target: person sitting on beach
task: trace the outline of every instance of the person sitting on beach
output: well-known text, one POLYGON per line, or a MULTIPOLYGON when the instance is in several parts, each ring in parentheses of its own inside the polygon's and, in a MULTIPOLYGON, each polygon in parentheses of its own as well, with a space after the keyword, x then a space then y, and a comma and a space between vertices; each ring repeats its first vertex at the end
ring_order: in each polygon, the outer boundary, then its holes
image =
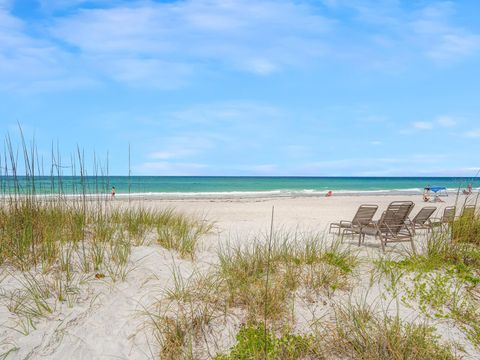
POLYGON ((467 187, 467 189, 464 189, 463 192, 464 195, 471 195, 472 193, 472 185, 470 182, 467 187))
POLYGON ((329 197, 333 196, 333 192, 332 191, 328 191, 325 196, 325 197, 329 197))
POLYGON ((423 201, 425 202, 429 202, 430 200, 430 188, 428 185, 424 190, 423 197, 423 201))

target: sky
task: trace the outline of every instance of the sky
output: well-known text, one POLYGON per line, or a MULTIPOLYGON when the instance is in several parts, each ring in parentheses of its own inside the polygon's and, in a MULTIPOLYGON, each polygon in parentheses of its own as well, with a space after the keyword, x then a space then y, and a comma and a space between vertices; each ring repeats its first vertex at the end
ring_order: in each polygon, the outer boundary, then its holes
POLYGON ((416 0, 164 0, 0 0, 0 136, 19 144, 19 124, 28 143, 34 143, 42 162, 48 164, 54 146, 66 167, 79 148, 90 167, 95 159, 115 175, 152 175, 385 176, 474 176, 480 167, 480 21, 480 2, 476 0, 440 1, 416 0))

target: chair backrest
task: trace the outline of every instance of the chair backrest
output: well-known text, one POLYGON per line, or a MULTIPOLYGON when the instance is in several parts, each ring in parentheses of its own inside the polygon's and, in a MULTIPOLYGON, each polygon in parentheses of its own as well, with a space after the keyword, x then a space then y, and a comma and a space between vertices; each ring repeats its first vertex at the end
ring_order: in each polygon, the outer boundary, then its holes
POLYGON ((450 223, 454 221, 455 219, 456 211, 456 207, 454 206, 448 206, 450 207, 445 207, 444 212, 442 218, 442 222, 445 223, 450 223))
POLYGON ((412 223, 420 225, 424 225, 429 219, 436 210, 438 208, 434 207, 424 207, 416 214, 417 215, 413 218, 412 223))
POLYGON ((379 223, 379 228, 382 233, 387 233, 393 235, 397 235, 401 231, 404 226, 408 216, 414 207, 414 203, 410 201, 396 201, 391 203, 390 203, 383 215, 379 223))
POLYGON ((375 205, 361 205, 358 209, 352 221, 353 226, 354 225, 367 225, 371 223, 374 216, 379 206, 375 205))
POLYGON ((465 205, 463 208, 462 212, 461 217, 471 217, 473 218, 475 214, 475 205, 465 205))

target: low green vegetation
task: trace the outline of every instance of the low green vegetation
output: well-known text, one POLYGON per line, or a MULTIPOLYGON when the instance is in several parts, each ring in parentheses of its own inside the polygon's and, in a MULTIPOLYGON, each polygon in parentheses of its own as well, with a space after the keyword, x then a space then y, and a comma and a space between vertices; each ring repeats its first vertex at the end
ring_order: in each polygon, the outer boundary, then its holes
POLYGON ((323 292, 330 296, 337 290, 349 288, 349 275, 358 263, 357 256, 347 248, 341 247, 339 243, 328 244, 319 236, 309 236, 292 238, 287 235, 276 235, 271 244, 257 240, 247 246, 236 246, 221 249, 219 253, 219 265, 215 273, 221 286, 221 290, 225 294, 227 306, 245 309, 249 320, 254 320, 260 317, 275 320, 283 319, 288 314, 296 289, 303 288, 317 293, 323 292))
POLYGON ((424 324, 405 323, 397 316, 392 317, 365 304, 356 304, 348 303, 336 307, 336 322, 333 328, 325 335, 328 339, 328 358, 337 358, 371 360, 383 359, 394 360, 409 359, 413 360, 432 359, 456 359, 455 350, 452 345, 441 343, 435 333, 435 329, 424 324))
POLYGON ((280 331, 279 336, 270 329, 266 329, 263 323, 243 325, 236 336, 236 344, 224 353, 216 355, 215 360, 252 359, 328 359, 396 360, 411 359, 415 360, 432 359, 452 360, 457 358, 454 346, 441 342, 435 333, 435 329, 425 324, 419 324, 404 322, 397 316, 392 317, 364 304, 359 305, 348 302, 335 307, 336 323, 324 327, 309 334, 295 335, 287 331, 280 331))
POLYGON ((61 250, 71 245, 70 253, 76 252, 80 257, 85 271, 99 270, 107 255, 120 261, 122 257, 121 253, 128 253, 129 244, 138 245, 143 244, 147 234, 153 234, 159 244, 168 249, 176 250, 183 257, 194 258, 198 238, 212 230, 212 224, 169 210, 133 209, 111 209, 105 203, 89 202, 86 209, 78 200, 67 201, 55 200, 47 201, 28 199, 17 199, 11 202, 0 204, 0 265, 6 263, 26 271, 33 265, 41 264, 44 270, 57 266, 60 258, 66 256, 61 250))
POLYGON ((476 216, 472 214, 473 215, 464 215, 457 219, 453 222, 451 232, 453 241, 457 243, 467 243, 475 245, 480 247, 480 215, 476 216))
MULTIPOLYGON (((247 245, 231 245, 221 248, 218 253, 219 261, 207 272, 196 271, 188 278, 183 277, 179 268, 175 267, 172 273, 175 286, 165 291, 165 299, 160 301, 156 309, 147 312, 161 347, 161 358, 168 358, 177 351, 177 354, 187 354, 202 334, 209 333, 209 326, 214 319, 227 319, 231 316, 239 317, 247 323, 237 338, 240 344, 228 354, 218 355, 218 359, 255 358, 261 338, 257 335, 264 332, 263 324, 270 323, 273 328, 283 328, 295 322, 294 313, 295 300, 300 290, 330 297, 337 291, 349 289, 350 277, 358 263, 357 256, 347 247, 343 247, 338 243, 329 243, 319 236, 306 235, 294 237, 287 234, 275 234, 270 242, 265 238, 254 239, 247 245), (167 315, 168 311, 160 312, 167 307, 176 315, 167 315)), ((270 358, 289 359, 301 358, 312 351, 311 347, 313 340, 312 336, 302 337, 283 332, 279 338, 269 330, 266 342, 270 358)))
POLYGON ((14 148, 8 136, 6 140, 5 154, 0 154, 0 268, 2 280, 8 283, 0 288, 0 303, 10 311, 16 324, 11 327, 25 335, 36 328, 40 320, 53 316, 59 307, 72 307, 81 298, 87 297, 85 283, 93 281, 124 281, 135 265, 129 260, 133 247, 156 243, 186 259, 194 259, 199 238, 213 230, 213 225, 207 221, 183 214, 170 209, 156 210, 129 203, 127 207, 104 194, 110 189, 109 180, 95 157, 93 176, 86 175, 84 154, 79 150, 69 166, 60 165, 59 155, 52 152, 52 167, 48 176, 39 176, 42 172, 35 147, 27 145, 22 136, 20 152, 14 148), (66 168, 73 170, 71 176, 65 177, 62 172, 66 168), (23 162, 19 168, 19 154, 23 154, 23 162), (20 167, 22 174, 17 174, 20 167))
POLYGON ((108 276, 113 282, 124 281, 132 267, 129 261, 132 246, 144 241, 138 241, 148 232, 155 238, 157 226, 168 230, 170 234, 181 234, 171 240, 166 236, 157 238, 159 243, 169 241, 167 248, 175 250, 183 257, 193 258, 199 237, 211 230, 211 225, 207 223, 170 210, 160 211, 142 209, 134 210, 103 210, 100 206, 94 207, 90 203, 90 209, 84 213, 81 208, 62 202, 49 202, 0 206, 0 254, 2 261, 1 266, 9 268, 18 285, 13 290, 1 289, 0 294, 0 303, 6 306, 10 312, 16 316, 17 328, 24 335, 35 329, 38 321, 51 315, 59 303, 65 303, 69 306, 76 304, 82 285, 91 280, 100 280, 108 276), (32 216, 25 216, 28 211, 32 216))
POLYGON ((424 274, 416 274, 411 285, 403 285, 404 293, 402 300, 405 304, 410 305, 415 304, 425 316, 430 317, 449 319, 456 321, 460 328, 465 332, 467 336, 476 346, 480 346, 480 313, 479 302, 473 297, 469 287, 464 282, 453 275, 446 273, 431 272, 424 274))
POLYGON ((311 358, 320 359, 324 357, 320 355, 319 345, 313 335, 296 335, 286 332, 278 336, 270 330, 267 330, 263 324, 249 324, 243 326, 239 331, 236 337, 237 343, 231 348, 227 354, 219 354, 214 357, 214 360, 240 360, 263 359, 300 359, 311 358))
POLYGON ((428 236, 423 251, 418 254, 408 253, 401 259, 394 260, 388 259, 382 259, 375 262, 376 271, 388 278, 387 290, 394 296, 400 295, 402 302, 411 307, 416 308, 426 317, 449 319, 455 321, 458 327, 463 330, 473 344, 480 348, 480 298, 478 294, 480 283, 480 249, 476 230, 480 218, 473 216, 468 218, 464 217, 456 220, 448 230, 433 233, 428 236))
POLYGON ((213 228, 213 224, 203 219, 198 220, 182 214, 175 213, 171 211, 168 211, 163 214, 163 221, 156 221, 157 239, 159 244, 167 249, 172 249, 177 251, 181 257, 193 259, 195 255, 197 244, 200 237, 211 232, 213 228))

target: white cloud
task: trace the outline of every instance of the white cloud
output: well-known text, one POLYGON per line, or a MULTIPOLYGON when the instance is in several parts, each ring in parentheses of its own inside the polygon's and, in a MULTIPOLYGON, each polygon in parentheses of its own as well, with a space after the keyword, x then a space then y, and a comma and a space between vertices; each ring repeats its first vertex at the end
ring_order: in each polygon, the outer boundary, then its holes
POLYGON ((415 122, 412 124, 414 129, 421 130, 431 130, 438 126, 439 127, 448 128, 455 127, 457 124, 457 120, 449 116, 439 116, 434 119, 435 120, 429 121, 421 121, 415 122))
POLYGON ((273 175, 278 173, 279 168, 277 164, 259 164, 255 165, 230 165, 229 168, 237 173, 244 173, 258 175, 273 175))
POLYGON ((195 105, 186 109, 174 112, 169 115, 172 121, 176 123, 189 124, 208 124, 250 122, 251 123, 266 122, 273 119, 280 120, 284 115, 280 109, 276 107, 259 103, 251 102, 225 102, 221 103, 215 103, 195 105))
POLYGON ((480 47, 480 35, 458 26, 453 25, 450 20, 455 9, 453 3, 445 1, 429 5, 419 11, 417 16, 411 24, 414 36, 418 37, 417 41, 424 49, 425 55, 434 60, 443 63, 456 62, 475 53, 480 47))
POLYGON ((84 4, 101 6, 110 5, 121 3, 121 0, 38 0, 39 3, 42 10, 49 12, 59 10, 63 10, 76 7, 76 6, 80 6, 84 4))
POLYGON ((325 160, 300 164, 296 171, 301 174, 309 174, 335 176, 402 176, 420 174, 423 170, 426 174, 433 175, 438 175, 443 174, 443 170, 437 172, 437 167, 442 164, 448 161, 449 155, 439 154, 403 154, 396 157, 364 157, 336 160, 325 160))
POLYGON ((215 143, 213 139, 214 135, 203 132, 199 132, 195 134, 191 134, 185 133, 186 134, 177 133, 159 138, 155 138, 155 145, 152 146, 155 150, 150 152, 147 156, 149 159, 158 160, 176 160, 194 157, 195 156, 200 155, 210 150, 214 147, 215 143), (160 146, 156 144, 161 144, 160 146))
POLYGON ((469 34, 450 34, 439 35, 438 44, 427 51, 427 55, 433 59, 442 62, 456 61, 465 57, 469 56, 477 51, 480 47, 480 36, 469 34))
POLYGON ((119 82, 126 83, 132 86, 151 87, 162 89, 174 89, 180 87, 185 84, 186 79, 192 72, 192 66, 178 62, 170 62, 153 59, 125 58, 118 58, 113 61, 109 61, 102 57, 96 59, 91 59, 91 64, 100 69, 107 75, 119 82))
POLYGON ((157 151, 149 154, 148 157, 157 160, 167 160, 179 158, 183 158, 196 154, 196 151, 192 149, 177 149, 179 150, 161 151, 157 151))
POLYGON ((407 10, 397 1, 375 2, 360 0, 325 0, 321 3, 287 0, 242 1, 208 0, 189 0, 172 2, 104 0, 41 0, 41 6, 52 13, 36 22, 23 22, 8 12, 10 0, 0 0, 0 79, 3 88, 48 87, 57 88, 61 83, 82 86, 110 80, 133 86, 173 89, 187 85, 196 75, 211 71, 234 70, 264 76, 294 68, 304 69, 321 65, 324 59, 345 64, 398 72, 406 69, 422 55, 442 64, 460 61, 478 52, 480 48, 480 35, 470 29, 453 24, 455 5, 445 1, 422 7, 417 11, 407 10), (348 8, 354 16, 345 18, 343 8, 348 8))
POLYGON ((447 116, 441 116, 437 118, 436 121, 440 126, 447 127, 453 127, 457 125, 457 121, 451 117, 447 116))
POLYGON ((0 0, 0 10, 3 9, 9 9, 11 6, 13 0, 0 0))
POLYGON ((158 77, 164 76, 161 70, 166 67, 165 73, 180 79, 188 77, 196 63, 207 63, 211 61, 240 70, 262 75, 266 75, 290 66, 300 65, 319 56, 319 51, 322 47, 321 35, 329 29, 329 21, 314 12, 307 5, 288 1, 266 1, 260 2, 249 0, 242 2, 213 0, 215 1, 188 1, 169 3, 141 2, 132 5, 102 9, 83 9, 72 15, 58 20, 51 30, 55 37, 77 48, 85 61, 107 72, 118 81, 127 82, 138 80, 150 85, 158 77))
POLYGON ((208 165, 200 163, 192 163, 174 162, 161 161, 157 162, 146 162, 134 167, 135 173, 141 175, 174 175, 181 176, 196 175, 200 175, 204 174, 206 169, 208 169, 208 165))
POLYGON ((34 90, 38 88, 54 88, 60 85, 64 88, 72 86, 77 87, 95 83, 84 71, 77 68, 75 57, 45 40, 36 38, 28 34, 28 24, 12 15, 0 6, 0 89, 27 91, 34 90))
POLYGON ((416 129, 423 130, 428 130, 433 129, 433 124, 432 122, 428 122, 420 121, 421 122, 417 122, 413 123, 413 127, 416 129))
MULTIPOLYGON (((371 36, 361 33, 360 46, 356 50, 365 56, 369 54, 369 62, 381 67, 397 68, 410 59, 417 59, 419 54, 435 63, 444 64, 456 63, 480 51, 480 34, 467 28, 454 24, 456 7, 455 2, 447 1, 428 2, 423 6, 419 6, 414 10, 406 10, 400 1, 395 0, 379 2, 364 0, 323 0, 324 4, 335 10, 346 8, 352 11, 357 22, 361 24, 367 24, 377 30, 375 34, 371 36)), ((358 34, 351 34, 353 39, 358 34)))
POLYGON ((475 130, 466 131, 464 135, 469 138, 480 138, 480 129, 473 129, 475 130))

